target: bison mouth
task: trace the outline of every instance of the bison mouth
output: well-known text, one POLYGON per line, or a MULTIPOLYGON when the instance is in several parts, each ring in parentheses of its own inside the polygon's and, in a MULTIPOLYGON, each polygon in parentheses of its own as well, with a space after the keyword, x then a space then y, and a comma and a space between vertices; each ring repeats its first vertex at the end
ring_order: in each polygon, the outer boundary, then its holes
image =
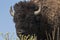
POLYGON ((17 34, 20 39, 21 40, 37 40, 37 36, 34 34, 27 34, 29 33, 22 31, 24 32, 17 32, 17 34))

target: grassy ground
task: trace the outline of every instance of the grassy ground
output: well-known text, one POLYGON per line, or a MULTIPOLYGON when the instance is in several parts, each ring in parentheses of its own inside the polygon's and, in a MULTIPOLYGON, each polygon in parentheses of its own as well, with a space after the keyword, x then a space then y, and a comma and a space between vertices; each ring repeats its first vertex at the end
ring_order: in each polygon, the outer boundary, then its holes
MULTIPOLYGON (((27 35, 23 35, 20 33, 19 37, 20 35, 20 39, 19 38, 13 39, 13 36, 9 37, 9 33, 6 33, 4 36, 3 33, 0 33, 0 36, 1 34, 4 40, 37 40, 37 36, 35 34, 30 36, 31 35, 25 36, 27 35)), ((59 35, 59 28, 58 27, 56 28, 55 26, 54 31, 52 31, 52 38, 50 34, 47 34, 47 31, 46 33, 47 39, 44 40, 60 40, 59 35)))

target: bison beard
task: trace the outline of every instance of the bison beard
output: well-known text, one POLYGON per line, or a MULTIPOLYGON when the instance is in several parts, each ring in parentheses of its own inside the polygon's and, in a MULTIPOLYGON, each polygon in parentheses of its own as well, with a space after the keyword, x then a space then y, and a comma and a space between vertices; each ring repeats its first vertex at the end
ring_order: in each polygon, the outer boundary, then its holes
MULTIPOLYGON (((45 40, 48 37, 46 36, 46 32, 47 32, 47 35, 50 34, 50 35, 53 36, 51 35, 55 25, 56 25, 56 26, 60 24, 57 24, 57 22, 55 22, 56 20, 53 21, 52 23, 51 20, 49 20, 49 18, 48 18, 49 15, 45 15, 49 13, 49 11, 51 11, 47 6, 44 6, 41 8, 41 12, 38 13, 38 15, 36 15, 34 14, 34 11, 37 11, 40 8, 35 4, 30 2, 19 2, 19 3, 17 3, 14 5, 14 11, 16 12, 14 13, 14 22, 15 22, 16 31, 19 38, 19 33, 18 32, 21 32, 22 35, 27 35, 29 34, 32 35, 35 34, 37 36, 37 40, 45 40), (54 23, 55 22, 55 23, 54 23), (53 24, 52 24, 53 23, 53 24)), ((60 22, 57 18, 58 21, 60 22)), ((60 27, 60 26, 57 26, 60 27)), ((56 40, 56 39, 55 40, 56 40)))

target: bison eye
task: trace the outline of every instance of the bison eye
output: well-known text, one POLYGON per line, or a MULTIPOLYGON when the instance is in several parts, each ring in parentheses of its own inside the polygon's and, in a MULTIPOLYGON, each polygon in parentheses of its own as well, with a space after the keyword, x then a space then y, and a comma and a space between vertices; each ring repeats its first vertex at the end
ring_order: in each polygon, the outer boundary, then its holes
POLYGON ((32 10, 33 8, 35 12, 36 11, 40 8, 37 6, 32 6, 32 10))
POLYGON ((39 7, 34 5, 30 7, 32 8, 30 9, 34 9, 32 10, 36 11, 40 8, 39 7))
POLYGON ((30 9, 34 11, 36 11, 40 8, 38 6, 32 5, 28 7, 30 9))

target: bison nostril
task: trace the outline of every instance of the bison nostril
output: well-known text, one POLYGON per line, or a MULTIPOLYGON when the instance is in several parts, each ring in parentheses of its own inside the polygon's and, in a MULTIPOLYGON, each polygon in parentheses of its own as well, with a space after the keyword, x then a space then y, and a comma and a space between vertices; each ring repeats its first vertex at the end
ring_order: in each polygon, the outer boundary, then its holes
POLYGON ((24 33, 25 31, 21 29, 19 32, 24 33))
POLYGON ((28 35, 30 33, 25 30, 21 29, 18 31, 17 30, 17 34, 28 35))
POLYGON ((19 30, 17 30, 18 35, 20 33, 21 34, 25 33, 25 31, 21 29, 19 30))

